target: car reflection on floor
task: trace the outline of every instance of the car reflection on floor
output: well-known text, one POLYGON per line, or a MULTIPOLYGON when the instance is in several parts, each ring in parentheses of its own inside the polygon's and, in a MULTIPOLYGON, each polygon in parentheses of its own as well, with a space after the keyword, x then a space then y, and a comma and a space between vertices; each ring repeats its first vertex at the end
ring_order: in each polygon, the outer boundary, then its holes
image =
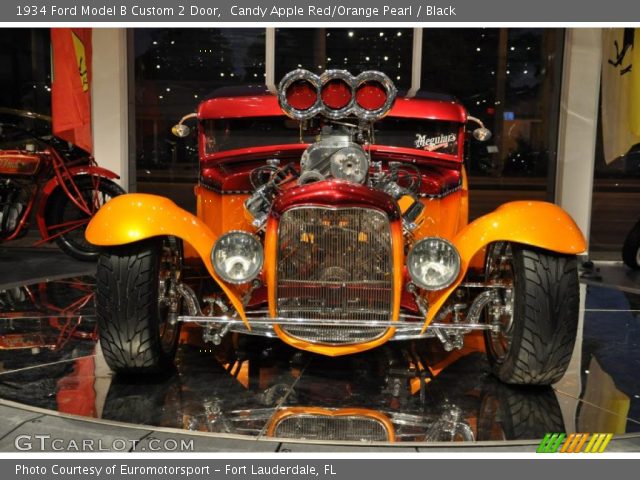
MULTIPOLYGON (((296 350, 280 342, 248 336, 232 337, 215 349, 199 343, 197 331, 184 329, 175 369, 162 376, 137 379, 114 377, 105 365, 96 342, 91 276, 20 287, 0 292, 0 398, 70 414, 140 424, 204 432, 317 441, 352 442, 454 442, 539 439, 549 432, 595 431, 640 432, 636 415, 639 380, 630 380, 614 368, 610 369, 624 381, 624 392, 607 370, 612 352, 596 342, 592 329, 599 322, 586 316, 582 363, 554 388, 519 388, 503 384, 488 373, 481 336, 470 336, 462 351, 445 353, 437 341, 389 343, 377 349, 348 357, 328 358, 296 350), (580 386, 573 394, 570 386, 580 386)), ((616 351, 618 355, 637 362, 637 337, 640 333, 638 328, 625 331, 616 351)))
POLYGON ((132 423, 141 423, 209 432, 294 439, 369 442, 393 442, 466 441, 541 438, 546 432, 565 430, 556 394, 551 388, 521 390, 504 385, 489 375, 481 373, 485 356, 469 352, 435 376, 407 359, 407 350, 389 346, 353 357, 330 359, 299 353, 278 344, 257 346, 260 340, 229 363, 222 363, 190 346, 183 346, 176 371, 168 378, 143 384, 118 377, 111 382, 101 418, 132 423))

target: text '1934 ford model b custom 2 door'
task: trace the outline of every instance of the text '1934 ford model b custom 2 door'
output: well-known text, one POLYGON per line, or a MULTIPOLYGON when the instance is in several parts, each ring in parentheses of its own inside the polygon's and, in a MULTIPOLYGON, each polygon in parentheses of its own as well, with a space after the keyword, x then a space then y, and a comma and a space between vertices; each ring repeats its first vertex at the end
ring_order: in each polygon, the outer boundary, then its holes
MULTIPOLYGON (((436 337, 448 351, 462 347, 465 335, 483 330, 492 371, 503 381, 516 384, 548 384, 559 380, 569 363, 576 335, 579 301, 576 255, 586 250, 584 237, 568 214, 554 204, 531 201, 510 202, 468 224, 468 189, 464 163, 467 142, 486 140, 491 133, 451 98, 416 95, 412 98, 397 97, 396 88, 385 74, 371 70, 356 76, 339 69, 319 75, 297 69, 282 78, 276 95, 262 89, 239 95, 214 96, 200 104, 197 115, 200 162, 196 217, 160 195, 130 194, 115 198, 100 210, 87 229, 87 240, 104 247, 97 271, 97 310, 102 349, 109 367, 124 374, 159 371, 173 361, 181 323, 200 324, 204 340, 216 344, 231 332, 276 337, 296 348, 331 356, 354 354, 394 341, 436 337), (193 287, 182 274, 187 260, 194 258, 206 267, 205 287, 193 287), (480 125, 471 132, 467 128, 473 123, 480 125)), ((186 136, 190 130, 182 121, 174 128, 175 135, 186 136)))

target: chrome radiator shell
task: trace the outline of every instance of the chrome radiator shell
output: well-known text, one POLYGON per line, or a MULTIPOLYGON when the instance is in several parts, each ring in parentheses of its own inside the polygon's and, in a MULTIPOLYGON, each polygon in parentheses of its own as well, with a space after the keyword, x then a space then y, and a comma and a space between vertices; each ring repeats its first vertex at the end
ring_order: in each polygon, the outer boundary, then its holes
POLYGON ((291 337, 308 342, 329 345, 346 345, 372 341, 384 335, 388 328, 377 326, 367 326, 368 321, 391 321, 393 305, 393 270, 392 239, 390 223, 386 213, 372 208, 350 207, 333 208, 318 206, 305 206, 289 209, 282 214, 278 227, 276 308, 279 316, 286 318, 307 318, 311 320, 340 319, 362 322, 362 326, 334 326, 292 325, 282 326, 282 330, 291 337))

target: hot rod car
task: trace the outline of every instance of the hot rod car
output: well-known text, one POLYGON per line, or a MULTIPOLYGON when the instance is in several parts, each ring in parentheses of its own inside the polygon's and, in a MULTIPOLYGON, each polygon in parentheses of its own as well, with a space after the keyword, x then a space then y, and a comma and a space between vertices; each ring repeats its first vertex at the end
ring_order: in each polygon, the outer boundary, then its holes
POLYGON ((548 384, 559 380, 569 363, 576 335, 579 299, 576 255, 586 250, 584 236, 567 213, 551 203, 516 200, 468 224, 468 186, 464 164, 468 142, 487 139, 491 133, 451 97, 419 94, 400 97, 393 82, 382 72, 367 71, 355 76, 344 70, 329 70, 319 76, 300 68, 283 77, 275 94, 263 88, 223 92, 201 103, 196 114, 185 116, 173 130, 177 136, 189 135, 188 118, 197 117, 200 155, 199 183, 195 188, 197 216, 179 208, 166 197, 133 193, 112 199, 96 215, 86 230, 87 241, 103 247, 97 270, 97 312, 102 349, 111 369, 128 374, 160 371, 174 360, 181 323, 201 325, 204 339, 217 345, 229 332, 279 338, 293 347, 330 356, 354 354, 394 341, 437 337, 447 351, 462 348, 465 334, 483 330, 492 371, 504 382, 518 384, 548 384), (194 257, 206 270, 205 288, 194 289, 181 273, 194 257))

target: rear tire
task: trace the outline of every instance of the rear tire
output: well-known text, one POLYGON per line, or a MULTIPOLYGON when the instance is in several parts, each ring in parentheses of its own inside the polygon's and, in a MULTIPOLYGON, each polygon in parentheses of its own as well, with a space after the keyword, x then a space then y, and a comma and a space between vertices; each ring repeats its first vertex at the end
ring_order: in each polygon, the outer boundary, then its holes
POLYGON ((155 238, 106 250, 100 254, 97 267, 96 302, 99 337, 105 360, 112 370, 121 374, 157 374, 171 366, 176 353, 180 325, 177 320, 181 302, 174 289, 173 297, 169 295, 172 279, 167 278, 167 271, 175 278, 179 278, 180 261, 176 268, 169 265, 176 256, 181 259, 180 245, 165 238, 155 238), (177 303, 171 306, 171 300, 162 302, 162 298, 174 299, 177 303), (160 296, 161 287, 164 293, 160 296))
MULTIPOLYGON (((529 249, 517 244, 499 243, 492 248, 500 248, 499 255, 508 262, 508 267, 502 271, 503 278, 511 276, 513 281, 511 311, 511 317, 503 313, 498 322, 501 326, 500 333, 485 331, 486 348, 492 371, 499 379, 508 384, 533 385, 547 385, 557 382, 564 374, 570 361, 576 338, 579 308, 579 289, 576 257, 540 250, 529 249)), ((496 318, 488 314, 487 322, 495 322, 496 318)), ((495 274, 488 265, 488 276, 495 274)))
MULTIPOLYGON (((52 194, 46 207, 46 223, 50 230, 50 234, 54 235, 57 231, 50 226, 60 225, 70 221, 90 219, 88 214, 78 208, 59 186, 52 194)), ((78 260, 85 261, 96 261, 100 252, 99 247, 88 242, 85 238, 86 223, 55 238, 55 240, 59 248, 68 255, 78 260)), ((113 198, 126 192, 119 185, 112 181, 101 177, 96 189, 94 185, 94 177, 83 175, 85 176, 73 177, 78 189, 88 205, 92 205, 93 196, 97 193, 97 202, 100 207, 113 198)))
POLYGON ((636 270, 640 270, 640 221, 638 221, 626 236, 622 250, 622 254, 623 262, 630 268, 636 270))

